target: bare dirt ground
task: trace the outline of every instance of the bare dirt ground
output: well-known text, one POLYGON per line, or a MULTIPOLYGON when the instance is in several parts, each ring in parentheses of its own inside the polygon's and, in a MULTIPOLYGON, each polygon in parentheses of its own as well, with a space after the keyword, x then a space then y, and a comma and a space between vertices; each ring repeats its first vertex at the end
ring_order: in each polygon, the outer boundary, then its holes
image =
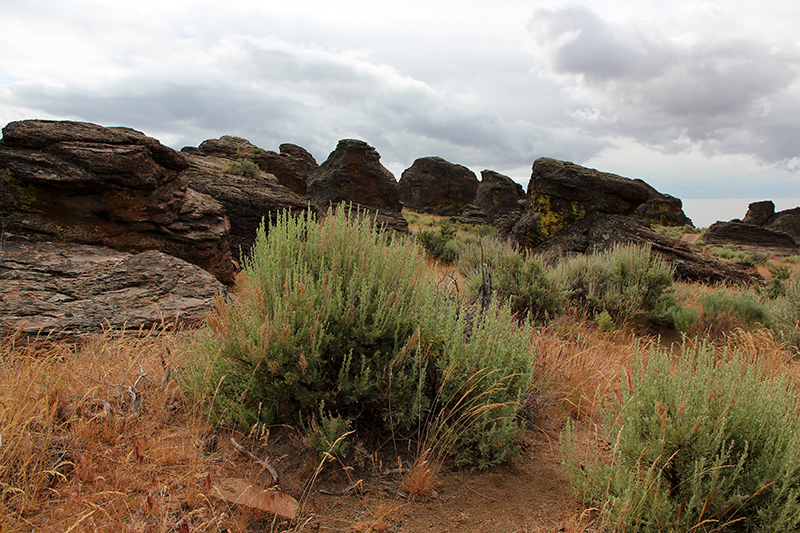
MULTIPOLYGON (((519 457, 507 464, 483 470, 445 468, 437 477, 430 495, 410 498, 399 491, 402 475, 398 473, 360 476, 353 472, 346 474, 330 470, 318 479, 307 503, 308 512, 306 530, 323 532, 344 531, 377 532, 482 532, 489 533, 594 531, 588 527, 595 515, 577 500, 561 465, 561 451, 558 431, 534 429, 526 431, 519 457), (359 488, 348 490, 355 481, 359 488)), ((581 423, 577 429, 581 446, 597 449, 600 454, 604 444, 591 423, 581 423)))

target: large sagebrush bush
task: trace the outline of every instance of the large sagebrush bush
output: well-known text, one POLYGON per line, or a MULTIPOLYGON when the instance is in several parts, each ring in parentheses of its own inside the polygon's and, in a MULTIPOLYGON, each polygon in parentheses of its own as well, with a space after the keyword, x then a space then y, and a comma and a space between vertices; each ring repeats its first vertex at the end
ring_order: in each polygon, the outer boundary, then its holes
POLYGON ((800 424, 797 391, 785 378, 769 377, 764 366, 753 354, 719 353, 702 344, 694 349, 685 349, 679 361, 667 350, 654 347, 647 357, 640 353, 631 378, 618 401, 605 410, 604 432, 613 450, 608 461, 580 457, 576 450, 574 433, 568 432, 565 449, 568 475, 582 497, 602 510, 605 524, 617 532, 758 532, 797 531, 800 526, 800 424))
POLYGON ((531 364, 527 350, 528 332, 513 325, 509 309, 493 308, 470 325, 455 303, 437 293, 435 281, 420 248, 404 238, 382 232, 368 220, 340 208, 319 222, 310 215, 298 219, 283 213, 268 230, 262 225, 244 269, 247 279, 237 300, 221 303, 208 322, 187 373, 187 388, 210 398, 209 411, 214 420, 246 426, 256 423, 292 423, 319 411, 321 404, 331 415, 354 421, 355 427, 404 432, 420 428, 442 409, 453 409, 452 394, 464 398, 447 419, 462 421, 450 448, 456 454, 487 465, 502 459, 514 448, 511 436, 518 426, 513 416, 530 380, 531 364), (474 373, 490 374, 487 379, 473 380, 474 373), (471 409, 482 416, 461 416, 471 409))

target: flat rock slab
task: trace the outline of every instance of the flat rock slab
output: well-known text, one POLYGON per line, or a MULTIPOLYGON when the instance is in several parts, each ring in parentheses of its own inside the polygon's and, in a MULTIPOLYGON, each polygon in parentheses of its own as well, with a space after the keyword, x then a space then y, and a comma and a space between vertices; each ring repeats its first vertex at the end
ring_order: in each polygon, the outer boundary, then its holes
POLYGON ((195 324, 200 322, 212 307, 214 297, 226 294, 224 286, 209 273, 197 266, 158 251, 148 251, 132 255, 101 247, 68 243, 5 242, 0 253, 0 329, 53 338, 75 337, 99 333, 109 329, 134 331, 177 324, 195 324))

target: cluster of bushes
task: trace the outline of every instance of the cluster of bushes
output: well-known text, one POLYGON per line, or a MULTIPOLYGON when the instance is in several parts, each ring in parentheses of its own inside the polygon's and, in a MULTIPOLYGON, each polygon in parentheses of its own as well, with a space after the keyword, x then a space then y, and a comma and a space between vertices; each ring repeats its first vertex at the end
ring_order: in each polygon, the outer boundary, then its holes
POLYGON ((496 305, 477 317, 465 315, 456 303, 440 294, 422 251, 410 241, 379 231, 366 220, 340 208, 319 222, 310 215, 299 219, 284 213, 268 230, 262 225, 244 269, 247 278, 236 301, 221 302, 201 334, 185 376, 185 387, 207 405, 213 421, 247 427, 257 424, 303 423, 332 438, 333 429, 378 432, 400 436, 436 430, 458 462, 487 466, 514 454, 518 423, 514 417, 530 384, 532 367, 528 327, 515 325, 509 308, 496 305), (435 420, 439 427, 430 429, 428 423, 435 420))
POLYGON ((601 253, 567 259, 554 266, 545 265, 539 257, 519 251, 510 244, 493 239, 486 239, 481 244, 462 251, 458 264, 461 273, 466 277, 469 294, 474 295, 485 279, 485 270, 490 273, 492 286, 498 299, 510 304, 517 317, 541 320, 563 311, 570 306, 595 317, 604 329, 613 329, 623 324, 655 324, 685 330, 697 320, 697 313, 678 304, 675 298, 672 267, 651 253, 648 246, 618 246, 601 253))

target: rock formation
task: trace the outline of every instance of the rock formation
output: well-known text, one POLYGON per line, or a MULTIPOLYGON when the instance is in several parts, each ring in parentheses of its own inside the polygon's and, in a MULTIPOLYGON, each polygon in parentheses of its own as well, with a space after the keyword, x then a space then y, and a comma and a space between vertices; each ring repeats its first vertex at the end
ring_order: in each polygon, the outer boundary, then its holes
POLYGON ((248 254, 254 242, 257 229, 264 219, 268 222, 275 219, 280 212, 287 210, 295 214, 299 214, 310 207, 306 199, 280 184, 274 175, 260 172, 255 175, 235 174, 225 171, 233 160, 221 155, 217 156, 200 155, 199 151, 190 151, 185 154, 190 163, 189 168, 181 172, 181 177, 193 189, 212 197, 221 203, 230 222, 230 232, 228 238, 233 258, 242 261, 242 254, 248 254))
POLYGON ((465 206, 473 202, 477 192, 479 184, 478 180, 474 173, 464 166, 451 163, 440 157, 424 157, 415 160, 411 167, 404 171, 399 182, 400 194, 400 200, 405 207, 416 212, 432 214, 443 216, 455 216, 460 214, 465 206))
POLYGON ((775 250, 785 250, 791 252, 798 250, 798 244, 792 236, 785 232, 738 221, 716 222, 709 227, 703 238, 706 244, 719 245, 731 244, 746 247, 751 247, 775 250))
POLYGON ((482 170, 481 175, 481 180, 473 203, 487 215, 487 222, 493 222, 502 216, 524 210, 524 201, 526 197, 523 187, 509 177, 491 170, 482 170))
POLYGON ((772 230, 782 232, 790 235, 798 243, 800 243, 800 207, 795 208, 782 211, 775 213, 775 204, 771 201, 762 201, 749 204, 748 210, 742 222, 759 226, 772 230))
POLYGON ((676 278, 687 281, 711 283, 721 282, 746 283, 760 280, 761 276, 753 270, 739 265, 723 261, 703 252, 699 248, 665 236, 649 228, 641 221, 625 216, 594 212, 559 233, 533 250, 550 260, 577 254, 587 254, 607 250, 618 244, 649 244, 653 253, 660 256, 675 267, 676 278))
POLYGON ((557 234, 561 230, 580 221, 588 215, 595 212, 643 219, 647 223, 653 222, 671 225, 682 225, 692 223, 682 212, 680 201, 660 193, 640 179, 635 180, 579 166, 572 163, 541 157, 534 162, 528 189, 526 210, 512 232, 514 239, 524 247, 535 247, 557 234))
POLYGON ((53 339, 98 333, 108 329, 134 331, 167 324, 198 323, 212 307, 214 298, 224 295, 224 287, 208 272, 196 266, 158 251, 149 251, 132 255, 107 248, 69 243, 4 242, 0 264, 0 281, 4 289, 0 293, 0 329, 4 332, 19 330, 26 334, 53 339))
POLYGON ((326 213, 330 207, 343 202, 348 202, 377 214, 377 222, 397 231, 408 232, 408 226, 402 215, 402 207, 399 187, 392 173, 380 163, 380 156, 375 148, 360 140, 347 139, 339 141, 337 147, 311 176, 308 182, 307 197, 321 213, 326 213))
POLYGON ((313 156, 303 148, 293 144, 283 144, 279 146, 280 154, 272 151, 267 151, 254 145, 247 140, 239 137, 226 135, 216 139, 205 140, 198 148, 186 147, 181 150, 185 154, 208 156, 223 158, 233 161, 249 160, 253 162, 264 172, 275 176, 279 183, 297 194, 302 196, 306 194, 307 179, 319 166, 313 156))
POLYGON ((7 124, 0 142, 0 221, 5 241, 67 242, 100 245, 124 252, 159 250, 202 267, 225 283, 233 282, 234 268, 227 241, 229 223, 219 202, 187 187, 179 174, 190 166, 184 156, 137 131, 127 128, 106 128, 89 123, 31 120, 7 124))

